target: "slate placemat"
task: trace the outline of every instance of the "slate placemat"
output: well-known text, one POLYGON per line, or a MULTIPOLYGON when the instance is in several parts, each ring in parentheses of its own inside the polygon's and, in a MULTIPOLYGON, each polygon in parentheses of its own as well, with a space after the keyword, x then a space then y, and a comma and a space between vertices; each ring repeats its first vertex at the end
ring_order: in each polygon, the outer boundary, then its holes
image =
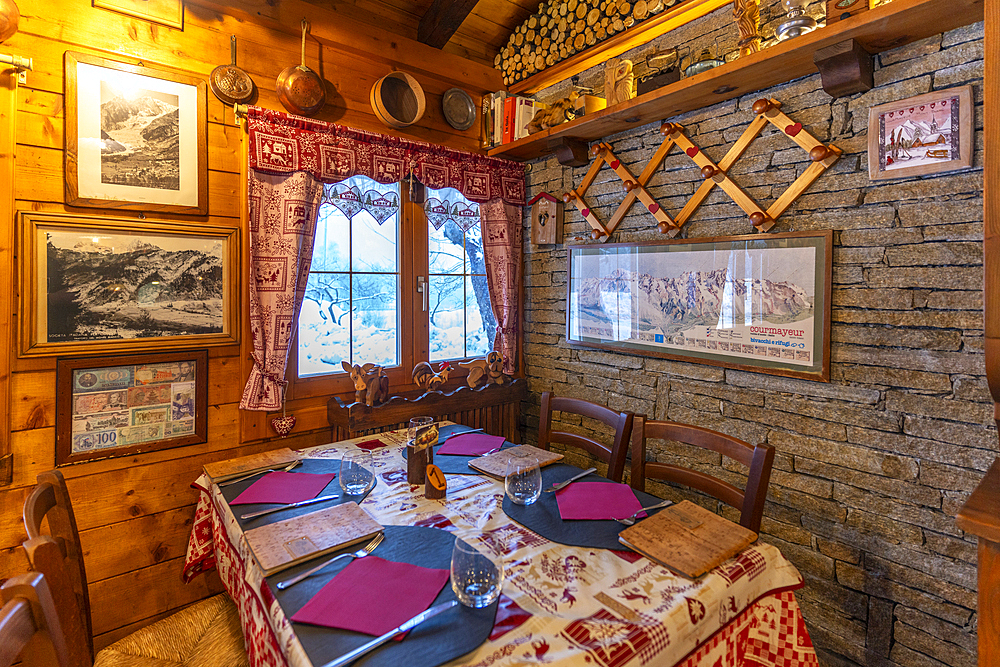
MULTIPOLYGON (((352 667, 435 667, 472 651, 488 638, 493 628, 498 601, 482 609, 472 609, 459 605, 423 623, 413 630, 401 641, 391 641, 352 663, 352 667)), ((449 569, 455 537, 448 532, 433 528, 409 526, 385 526, 385 539, 372 554, 387 560, 408 563, 424 567, 449 569)), ((320 666, 370 641, 373 637, 359 633, 293 622, 295 632, 313 665, 320 666)), ((267 584, 289 619, 351 561, 345 558, 303 581, 283 591, 277 590, 276 583, 316 565, 315 559, 266 578, 267 584)), ((456 599, 449 581, 430 606, 456 599)), ((337 553, 353 552, 364 545, 356 545, 337 553)), ((327 554, 324 559, 338 554, 327 554)))
MULTIPOLYGON (((440 426, 439 434, 439 444, 433 447, 435 454, 432 462, 446 474, 458 474, 479 475, 483 474, 469 467, 468 462, 476 458, 475 456, 443 455, 437 455, 438 450, 448 442, 440 442, 440 440, 451 434, 474 430, 463 425, 440 426)), ((500 449, 504 449, 517 446, 517 445, 506 440, 500 449)), ((405 445, 402 450, 404 460, 407 455, 407 449, 405 445)))
MULTIPOLYGON (((333 506, 352 501, 360 504, 375 487, 378 483, 378 474, 375 475, 375 483, 369 491, 362 495, 344 495, 340 487, 339 480, 340 459, 304 459, 301 464, 289 471, 293 473, 337 473, 338 477, 331 481, 317 496, 330 495, 341 496, 336 499, 275 512, 256 518, 246 520, 240 519, 241 515, 274 507, 274 504, 251 504, 232 506, 230 508, 241 528, 247 530, 333 506)), ((228 503, 235 499, 241 493, 260 478, 263 474, 247 480, 221 487, 222 494, 228 503)))
MULTIPOLYGON (((570 546, 619 550, 628 548, 617 540, 619 532, 628 527, 614 520, 576 520, 564 521, 560 515, 555 493, 543 492, 536 502, 528 506, 514 504, 505 494, 502 507, 506 515, 523 526, 551 541, 570 546)), ((579 467, 558 463, 542 468, 542 489, 548 488, 581 472, 579 467)), ((660 498, 632 489, 633 493, 644 507, 661 502, 660 498)), ((613 482, 593 472, 579 481, 584 482, 613 482)), ((651 510, 648 515, 655 514, 658 510, 651 510)))

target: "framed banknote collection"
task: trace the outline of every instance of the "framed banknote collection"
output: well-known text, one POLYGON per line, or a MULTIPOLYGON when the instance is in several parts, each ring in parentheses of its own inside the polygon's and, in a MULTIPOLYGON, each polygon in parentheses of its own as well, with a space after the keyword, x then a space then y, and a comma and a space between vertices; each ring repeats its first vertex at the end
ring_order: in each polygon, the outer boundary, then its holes
POLYGON ((201 350, 158 354, 62 359, 57 362, 56 433, 56 465, 115 456, 127 455, 207 442, 207 351, 201 350))

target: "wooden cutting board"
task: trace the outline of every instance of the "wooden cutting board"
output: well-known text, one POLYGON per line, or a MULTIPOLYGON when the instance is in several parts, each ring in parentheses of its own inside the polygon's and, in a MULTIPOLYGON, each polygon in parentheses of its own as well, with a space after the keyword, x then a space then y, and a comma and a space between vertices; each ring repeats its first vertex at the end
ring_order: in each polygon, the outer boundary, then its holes
POLYGON ((266 577, 306 560, 367 540, 383 530, 382 526, 355 503, 350 502, 245 531, 246 540, 266 577))
POLYGON ((563 455, 528 445, 520 445, 520 446, 503 449, 491 454, 470 460, 468 464, 471 468, 502 481, 506 475, 506 465, 511 458, 530 455, 535 457, 539 462, 539 467, 543 467, 564 459, 563 455))
POLYGON ((299 454, 286 447, 261 453, 203 465, 204 472, 217 483, 255 472, 284 467, 299 459, 299 454))
POLYGON ((745 549, 757 539, 757 534, 689 501, 684 501, 665 509, 619 532, 619 540, 622 544, 679 574, 692 579, 699 577, 745 549))

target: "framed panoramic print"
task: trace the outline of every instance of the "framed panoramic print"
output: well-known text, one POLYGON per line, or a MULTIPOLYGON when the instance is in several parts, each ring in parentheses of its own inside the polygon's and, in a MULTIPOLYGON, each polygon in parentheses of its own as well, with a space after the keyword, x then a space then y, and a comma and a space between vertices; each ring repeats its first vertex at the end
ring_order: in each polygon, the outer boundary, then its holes
POLYGON ((567 342, 572 346, 591 347, 828 382, 829 357, 832 231, 752 235, 646 243, 568 246, 567 342))
POLYGON ((207 442, 207 352, 203 350, 159 354, 67 359, 57 361, 56 432, 56 465, 114 456, 127 455, 207 442))
POLYGON ((208 214, 207 123, 207 85, 201 79, 68 51, 65 56, 66 143, 65 147, 66 203, 70 205, 197 214, 208 214))
POLYGON ((27 212, 20 213, 20 351, 22 356, 69 355, 158 350, 186 345, 210 346, 236 343, 238 308, 237 276, 239 269, 238 230, 213 226, 162 222, 155 223, 68 214, 27 212))
POLYGON ((971 85, 933 92, 869 108, 868 149, 869 175, 872 180, 906 177, 960 169, 972 165, 973 115, 972 90, 971 85))
POLYGON ((111 10, 137 18, 179 29, 183 29, 183 23, 184 9, 182 0, 92 0, 93 7, 111 10))

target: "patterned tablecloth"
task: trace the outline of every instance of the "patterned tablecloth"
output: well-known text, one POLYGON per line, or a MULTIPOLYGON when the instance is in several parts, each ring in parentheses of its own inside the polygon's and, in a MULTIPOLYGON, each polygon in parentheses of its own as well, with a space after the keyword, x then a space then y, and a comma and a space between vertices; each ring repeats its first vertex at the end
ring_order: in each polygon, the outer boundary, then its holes
MULTIPOLYGON (((803 586, 800 574, 775 547, 759 542, 695 582, 685 579, 633 552, 569 547, 553 543, 511 521, 502 511, 503 485, 489 478, 467 475, 449 475, 447 498, 427 501, 422 488, 408 485, 401 451, 406 431, 396 431, 305 450, 307 458, 340 458, 343 451, 361 446, 371 448, 380 440, 388 445, 373 450, 374 467, 380 482, 361 506, 381 524, 437 527, 468 540, 490 543, 506 554, 504 590, 492 635, 476 651, 448 664, 477 666, 544 664, 607 667, 680 665, 684 667, 793 667, 819 665, 792 590, 803 586)), ((216 566, 229 593, 239 608, 252 667, 311 667, 292 626, 275 600, 247 546, 241 530, 219 490, 204 474, 194 485, 201 490, 184 569, 185 580, 216 566)))

